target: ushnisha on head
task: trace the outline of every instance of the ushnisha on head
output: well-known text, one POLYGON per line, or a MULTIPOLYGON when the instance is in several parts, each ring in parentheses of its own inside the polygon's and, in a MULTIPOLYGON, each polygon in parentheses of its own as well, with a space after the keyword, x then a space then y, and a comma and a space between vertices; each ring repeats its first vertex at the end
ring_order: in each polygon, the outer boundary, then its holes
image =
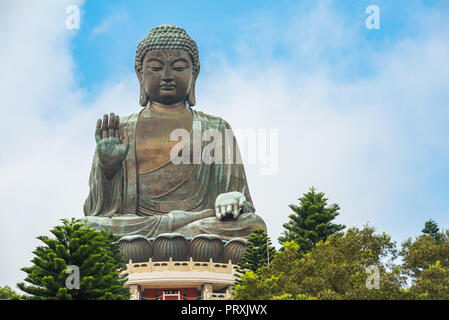
POLYGON ((184 99, 191 106, 195 106, 195 83, 200 70, 199 54, 197 46, 195 42, 187 33, 184 29, 175 25, 161 25, 152 29, 142 41, 137 46, 135 62, 135 69, 140 85, 140 105, 145 107, 152 100, 168 104, 178 102, 177 100, 184 99))

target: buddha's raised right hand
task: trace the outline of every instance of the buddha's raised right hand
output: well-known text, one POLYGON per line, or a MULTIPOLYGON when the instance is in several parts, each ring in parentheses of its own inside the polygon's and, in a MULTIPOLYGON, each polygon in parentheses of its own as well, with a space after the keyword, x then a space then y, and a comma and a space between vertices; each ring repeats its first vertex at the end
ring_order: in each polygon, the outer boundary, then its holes
POLYGON ((127 155, 129 147, 128 137, 126 130, 123 130, 123 136, 119 126, 120 120, 118 115, 111 113, 109 119, 107 114, 104 115, 103 122, 99 118, 96 125, 95 136, 97 144, 97 149, 100 165, 108 179, 112 178, 120 167, 122 162, 124 161, 127 155))

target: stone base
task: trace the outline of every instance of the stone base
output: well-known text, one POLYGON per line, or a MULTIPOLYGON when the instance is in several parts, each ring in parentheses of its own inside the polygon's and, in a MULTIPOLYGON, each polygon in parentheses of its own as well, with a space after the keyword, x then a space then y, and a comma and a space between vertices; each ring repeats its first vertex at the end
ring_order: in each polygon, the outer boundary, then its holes
POLYGON ((238 264, 249 243, 246 239, 236 238, 228 241, 220 239, 220 236, 206 234, 197 236, 191 239, 187 238, 180 234, 176 233, 166 233, 153 238, 148 239, 140 235, 122 237, 119 241, 121 252, 126 261, 139 262, 147 262, 151 259, 153 261, 167 261, 170 259, 177 261, 187 261, 190 257, 195 261, 209 262, 211 258, 215 262, 238 264))

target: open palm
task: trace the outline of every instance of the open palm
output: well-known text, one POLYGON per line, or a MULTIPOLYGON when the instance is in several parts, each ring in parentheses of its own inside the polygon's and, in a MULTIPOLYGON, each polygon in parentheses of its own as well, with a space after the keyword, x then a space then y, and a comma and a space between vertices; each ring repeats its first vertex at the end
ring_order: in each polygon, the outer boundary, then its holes
POLYGON ((125 129, 123 131, 123 135, 119 127, 120 121, 119 116, 111 112, 110 117, 106 114, 105 114, 102 121, 98 119, 95 132, 95 137, 97 144, 97 150, 100 163, 105 172, 109 176, 114 175, 122 163, 126 158, 129 147, 128 137, 125 129))

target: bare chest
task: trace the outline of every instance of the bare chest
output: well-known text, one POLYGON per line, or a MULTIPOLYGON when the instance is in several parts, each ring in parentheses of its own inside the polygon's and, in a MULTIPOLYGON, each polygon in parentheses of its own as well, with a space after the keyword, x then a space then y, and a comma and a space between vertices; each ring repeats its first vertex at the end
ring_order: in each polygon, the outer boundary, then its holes
MULTIPOLYGON (((170 154, 173 148, 180 149, 179 141, 170 141, 170 136, 173 131, 177 129, 183 129, 190 133, 191 130, 193 117, 189 115, 177 118, 140 117, 137 124, 136 133, 136 150, 137 172, 140 173, 144 173, 158 168, 170 161, 170 154)), ((180 150, 175 150, 174 152, 178 152, 180 150)))

